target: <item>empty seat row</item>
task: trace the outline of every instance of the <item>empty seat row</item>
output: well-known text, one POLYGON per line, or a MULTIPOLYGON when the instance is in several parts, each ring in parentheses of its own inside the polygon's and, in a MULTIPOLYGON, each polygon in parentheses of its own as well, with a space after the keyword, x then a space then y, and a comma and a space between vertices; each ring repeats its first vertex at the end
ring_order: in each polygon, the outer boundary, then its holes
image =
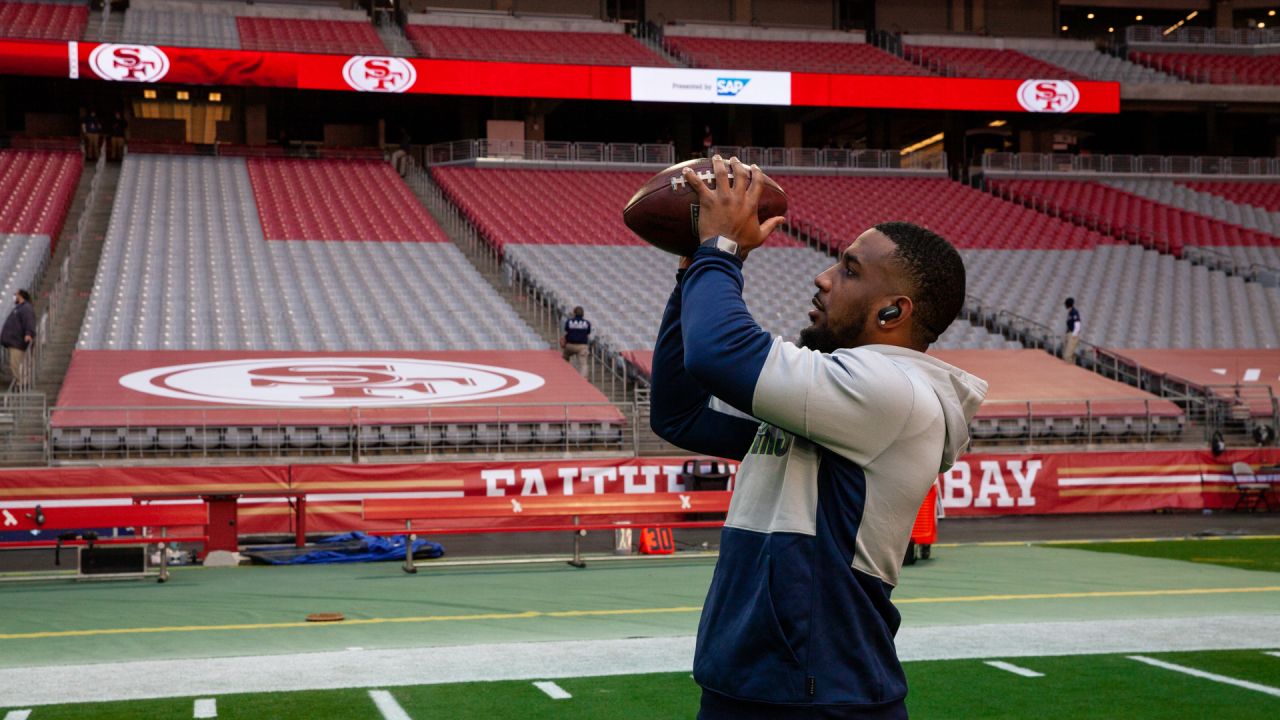
POLYGON ((1280 85, 1280 54, 1264 55, 1229 55, 1186 53, 1164 53, 1130 52, 1130 59, 1158 70, 1196 83, 1259 85, 1280 85))
POLYGON ((88 22, 88 8, 86 4, 75 4, 6 1, 0 4, 0 37, 54 40, 77 40, 82 37, 88 22))
MULTIPOLYGON (((126 159, 107 236, 78 345, 79 349, 127 350, 376 350, 541 349, 546 343, 521 320, 450 242, 373 242, 363 236, 355 241, 266 240, 250 176, 244 159, 159 156, 133 153, 126 159), (467 322, 467 317, 485 317, 485 322, 467 322)), ((389 187, 369 200, 377 214, 391 219, 408 210, 389 187)), ((303 207, 299 192, 283 185, 275 198, 284 207, 303 207)), ((442 238, 438 227, 424 212, 418 232, 425 237, 442 238)), ((287 167, 288 177, 312 177, 313 173, 296 169, 297 160, 278 160, 287 167)), ((364 221, 349 215, 334 223, 345 228, 364 221)), ((352 206, 333 201, 331 212, 352 212, 352 206)), ((335 166, 316 160, 316 176, 335 166)), ((350 174, 359 177, 351 165, 338 165, 350 174)), ((391 182, 404 186, 393 173, 391 182)))
POLYGON ((697 67, 755 69, 760 70, 880 75, 930 75, 928 70, 873 46, 858 42, 804 42, 765 40, 751 40, 667 35, 663 42, 671 53, 697 67))
POLYGON ((55 243, 71 204, 83 167, 83 159, 79 153, 26 150, 0 150, 0 233, 37 234, 46 235, 55 243))
POLYGON ((905 57, 940 74, 956 77, 1031 79, 1089 79, 1082 75, 1015 50, 983 48, 948 47, 910 44, 903 47, 905 57))
POLYGON ((667 60, 630 36, 620 33, 535 31, 414 24, 406 27, 406 36, 420 56, 430 58, 452 58, 469 60, 638 66, 669 66, 667 60))

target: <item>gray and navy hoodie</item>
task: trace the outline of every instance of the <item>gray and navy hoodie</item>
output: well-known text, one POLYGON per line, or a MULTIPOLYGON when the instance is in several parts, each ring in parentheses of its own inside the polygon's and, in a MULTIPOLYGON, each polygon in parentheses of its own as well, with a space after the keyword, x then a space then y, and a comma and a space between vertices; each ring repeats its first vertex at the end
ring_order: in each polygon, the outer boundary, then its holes
POLYGON ((824 717, 903 716, 906 681, 893 642, 901 618, 890 601, 919 506, 938 473, 948 469, 969 444, 968 425, 986 393, 987 383, 930 356, 901 347, 874 345, 823 354, 768 335, 751 317, 742 298, 741 261, 734 255, 703 247, 681 275, 665 311, 653 361, 652 427, 661 437, 693 452, 742 460, 721 541, 721 551, 700 620, 693 677, 706 690, 730 699, 821 709, 824 717))

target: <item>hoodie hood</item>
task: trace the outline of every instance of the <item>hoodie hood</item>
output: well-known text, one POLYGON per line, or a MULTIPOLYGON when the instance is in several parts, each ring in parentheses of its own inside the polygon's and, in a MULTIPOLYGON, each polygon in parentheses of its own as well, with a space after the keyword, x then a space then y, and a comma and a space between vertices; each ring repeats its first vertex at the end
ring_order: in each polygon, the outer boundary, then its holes
POLYGON ((971 438, 969 430, 970 424, 988 391, 988 382, 934 357, 906 348, 887 345, 876 345, 866 347, 890 357, 896 362, 910 365, 913 371, 928 381, 938 398, 943 411, 946 430, 946 438, 939 472, 946 472, 969 447, 971 438))

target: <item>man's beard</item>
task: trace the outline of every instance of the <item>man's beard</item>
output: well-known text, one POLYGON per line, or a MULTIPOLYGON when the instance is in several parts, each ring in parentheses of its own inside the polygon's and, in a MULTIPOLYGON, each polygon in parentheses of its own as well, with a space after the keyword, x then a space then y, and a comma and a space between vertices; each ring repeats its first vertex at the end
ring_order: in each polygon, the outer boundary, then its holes
POLYGON ((857 307, 852 316, 860 321, 839 330, 832 330, 829 316, 827 323, 822 326, 811 325, 802 330, 799 335, 798 346, 827 354, 834 353, 837 349, 857 347, 861 344, 867 311, 867 307, 857 307))

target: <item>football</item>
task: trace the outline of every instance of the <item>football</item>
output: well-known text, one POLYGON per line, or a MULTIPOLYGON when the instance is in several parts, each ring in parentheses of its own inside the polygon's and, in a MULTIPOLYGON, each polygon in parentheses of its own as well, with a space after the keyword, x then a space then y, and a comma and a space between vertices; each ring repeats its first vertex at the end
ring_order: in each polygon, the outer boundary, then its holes
MULTIPOLYGON (((674 165, 653 176, 633 195, 623 210, 623 220, 627 227, 638 236, 656 247, 678 255, 692 255, 700 241, 698 230, 698 198, 695 190, 688 185, 682 174, 684 168, 691 167, 707 185, 714 189, 715 181, 711 159, 701 158, 674 165)), ((786 213, 788 205, 787 196, 781 187, 771 179, 766 178, 766 183, 759 200, 758 217, 761 222, 786 213)), ((736 181, 730 168, 729 180, 731 185, 736 181)))

